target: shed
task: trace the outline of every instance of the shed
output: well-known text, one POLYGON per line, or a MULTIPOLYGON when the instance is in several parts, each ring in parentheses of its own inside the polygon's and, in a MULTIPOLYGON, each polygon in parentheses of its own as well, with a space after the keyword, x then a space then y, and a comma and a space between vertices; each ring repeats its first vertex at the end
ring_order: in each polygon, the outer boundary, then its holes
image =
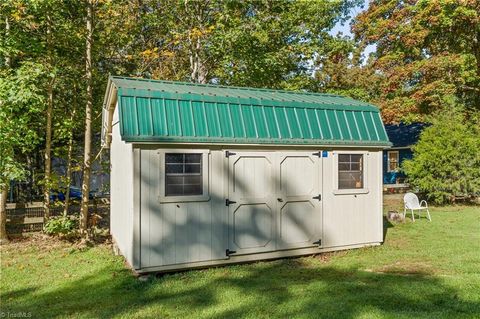
POLYGON ((390 145, 378 109, 366 103, 335 95, 197 84, 117 77, 111 77, 108 81, 104 103, 102 137, 103 147, 110 147, 111 165, 111 233, 116 246, 137 273, 175 270, 319 253, 381 244, 383 237, 382 206, 382 150, 390 145))

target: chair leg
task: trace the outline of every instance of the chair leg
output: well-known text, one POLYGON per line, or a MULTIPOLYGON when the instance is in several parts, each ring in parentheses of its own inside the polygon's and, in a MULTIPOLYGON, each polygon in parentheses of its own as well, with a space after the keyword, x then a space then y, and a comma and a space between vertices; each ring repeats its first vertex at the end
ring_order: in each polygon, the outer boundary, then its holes
POLYGON ((405 221, 406 215, 406 208, 404 208, 403 218, 405 221))
POLYGON ((428 219, 431 223, 431 218, 428 208, 426 208, 428 219))
POLYGON ((412 219, 413 222, 415 222, 414 212, 413 209, 411 209, 412 219))

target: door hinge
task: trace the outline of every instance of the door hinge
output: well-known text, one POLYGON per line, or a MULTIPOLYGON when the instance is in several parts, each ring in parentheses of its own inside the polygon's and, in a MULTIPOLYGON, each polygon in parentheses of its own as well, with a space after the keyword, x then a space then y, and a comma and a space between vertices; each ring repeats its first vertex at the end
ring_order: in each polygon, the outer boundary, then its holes
POLYGON ((321 246, 321 239, 320 239, 317 241, 312 243, 315 244, 319 246, 321 246))
POLYGON ((319 151, 319 152, 312 153, 312 155, 319 157, 323 156, 322 155, 322 152, 319 151))
POLYGON ((312 199, 319 199, 317 200, 321 201, 321 194, 320 194, 317 196, 312 197, 312 199))
POLYGON ((234 254, 237 252, 235 251, 231 251, 233 250, 226 249, 226 256, 230 256, 230 254, 234 254))
POLYGON ((228 199, 227 198, 225 202, 226 206, 229 206, 230 204, 234 204, 237 202, 235 201, 231 201, 228 199))
POLYGON ((225 155, 227 158, 230 156, 236 155, 237 154, 229 151, 227 151, 226 150, 225 155))

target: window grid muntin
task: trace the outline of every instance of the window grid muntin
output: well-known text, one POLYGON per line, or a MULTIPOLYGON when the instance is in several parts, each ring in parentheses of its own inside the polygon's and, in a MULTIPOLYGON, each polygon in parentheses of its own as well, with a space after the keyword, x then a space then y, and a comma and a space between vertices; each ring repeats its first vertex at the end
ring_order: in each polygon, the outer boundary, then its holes
POLYGON ((203 195, 203 171, 202 167, 203 163, 202 153, 165 153, 165 196, 188 196, 203 195), (172 173, 171 167, 175 167, 172 173), (193 170, 192 168, 197 168, 193 170))
POLYGON ((338 159, 338 189, 362 189, 364 186, 364 168, 363 166, 364 158, 363 154, 339 154, 338 159))
POLYGON ((387 154, 387 168, 388 172, 392 172, 396 171, 399 167, 399 152, 397 151, 388 151, 387 154), (391 155, 395 155, 394 156, 392 159, 391 155), (392 164, 394 164, 394 166, 392 169, 392 164))

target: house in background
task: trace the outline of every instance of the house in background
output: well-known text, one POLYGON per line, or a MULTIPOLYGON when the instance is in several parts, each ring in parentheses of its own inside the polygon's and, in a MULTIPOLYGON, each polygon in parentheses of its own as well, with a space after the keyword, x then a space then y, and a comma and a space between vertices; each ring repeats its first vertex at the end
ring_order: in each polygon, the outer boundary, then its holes
POLYGON ((390 141, 393 144, 391 148, 383 151, 383 182, 385 185, 398 184, 403 184, 406 176, 400 171, 401 165, 405 159, 411 159, 413 155, 412 147, 419 139, 421 131, 425 128, 426 124, 424 123, 415 123, 407 125, 402 123, 397 125, 385 125, 385 128, 390 141))

